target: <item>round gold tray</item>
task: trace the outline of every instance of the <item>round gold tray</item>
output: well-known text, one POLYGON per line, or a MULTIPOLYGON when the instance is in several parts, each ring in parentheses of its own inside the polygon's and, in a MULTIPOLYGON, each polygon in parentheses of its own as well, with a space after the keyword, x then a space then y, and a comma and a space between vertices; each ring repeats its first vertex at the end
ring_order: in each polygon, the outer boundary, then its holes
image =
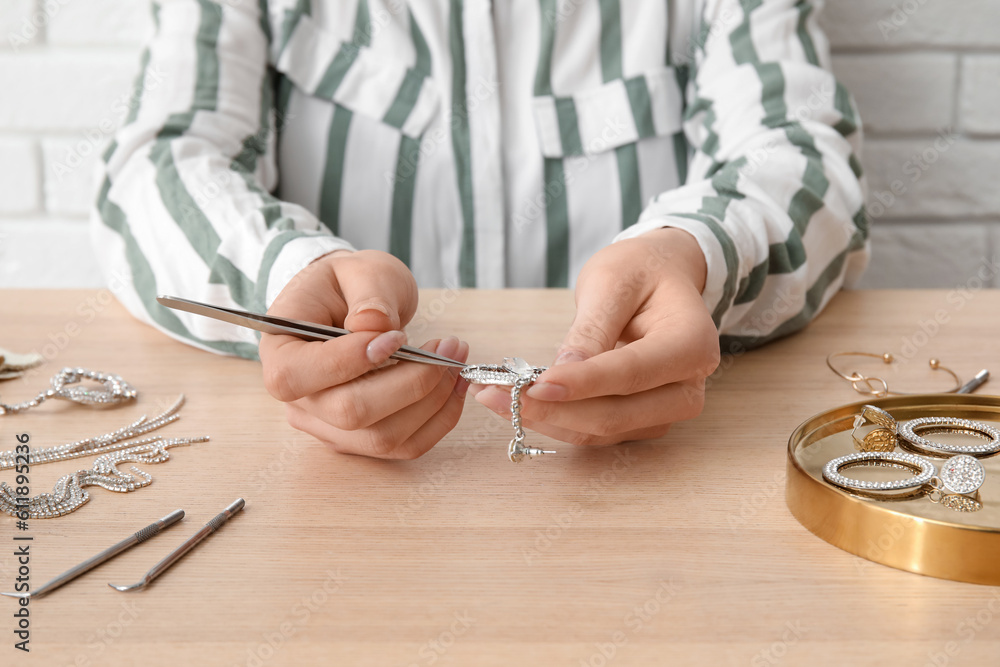
MULTIPOLYGON (((887 410, 898 422, 919 417, 950 416, 1000 424, 1000 397, 949 394, 887 397, 846 405, 816 415, 802 423, 790 436, 788 451, 786 501, 791 512, 804 527, 831 544, 870 561, 924 575, 979 584, 1000 585, 1000 455, 979 459, 986 471, 986 479, 973 503, 963 496, 946 498, 944 502, 932 502, 926 495, 886 501, 858 495, 825 482, 821 468, 832 458, 858 451, 851 436, 854 418, 866 403, 887 410)), ((854 469, 850 475, 867 479, 898 478, 899 470, 874 468, 854 469)), ((933 440, 968 443, 971 436, 956 434, 929 435, 933 440)), ((939 468, 945 459, 927 457, 939 468)))

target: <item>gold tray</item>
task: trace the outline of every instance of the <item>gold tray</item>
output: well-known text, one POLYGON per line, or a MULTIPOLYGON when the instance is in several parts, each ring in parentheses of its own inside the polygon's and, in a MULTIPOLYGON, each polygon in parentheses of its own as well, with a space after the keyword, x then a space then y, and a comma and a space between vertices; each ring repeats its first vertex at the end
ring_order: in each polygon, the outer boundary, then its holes
MULTIPOLYGON (((821 468, 832 458, 858 451, 851 436, 854 418, 867 403, 887 410, 898 422, 919 417, 948 416, 985 421, 1000 428, 1000 397, 947 394, 934 394, 866 400, 826 411, 808 419, 791 434, 788 449, 786 501, 791 512, 804 527, 831 544, 868 560, 923 575, 980 584, 1000 585, 1000 454, 980 459, 987 473, 977 499, 983 507, 977 511, 957 511, 924 497, 885 501, 860 496, 825 482, 821 468)), ((899 476, 899 471, 864 467, 865 479, 885 479, 899 476)), ((932 436, 934 440, 957 442, 968 435, 944 434, 932 436)), ((939 469, 945 458, 929 458, 939 469)), ((862 477, 856 467, 851 476, 862 477)))

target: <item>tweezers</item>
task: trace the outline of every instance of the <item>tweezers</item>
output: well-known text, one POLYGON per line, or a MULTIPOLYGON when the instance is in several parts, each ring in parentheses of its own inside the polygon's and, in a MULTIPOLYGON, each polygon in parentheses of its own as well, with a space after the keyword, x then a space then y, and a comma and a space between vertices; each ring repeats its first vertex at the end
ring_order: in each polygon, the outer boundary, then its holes
MULTIPOLYGON (((220 307, 172 296, 160 295, 156 301, 166 307, 208 317, 265 333, 291 335, 307 341, 321 341, 333 339, 352 333, 346 329, 297 320, 220 307)), ((466 368, 465 364, 446 357, 404 344, 398 351, 389 356, 393 359, 459 368, 466 368)))
POLYGON ((150 525, 138 531, 129 537, 65 572, 34 591, 29 593, 2 593, 3 596, 37 599, 53 591, 134 546, 149 539, 158 534, 164 529, 181 520, 185 514, 184 510, 178 509, 150 525))

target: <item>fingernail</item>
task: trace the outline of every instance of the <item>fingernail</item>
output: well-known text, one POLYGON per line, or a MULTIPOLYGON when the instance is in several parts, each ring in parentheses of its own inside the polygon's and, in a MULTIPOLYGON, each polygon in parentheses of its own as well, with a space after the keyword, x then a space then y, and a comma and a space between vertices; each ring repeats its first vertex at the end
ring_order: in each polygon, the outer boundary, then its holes
POLYGON ((376 300, 371 300, 369 301, 363 302, 354 306, 351 313, 356 315, 366 311, 374 311, 379 312, 390 318, 391 317, 388 307, 380 301, 376 300))
POLYGON ((385 361, 406 342, 406 335, 401 331, 395 330, 380 334, 369 343, 366 349, 366 355, 369 361, 373 364, 379 364, 385 361))
POLYGON ((560 365, 566 363, 581 361, 585 360, 586 357, 579 351, 573 349, 569 349, 560 353, 555 360, 554 365, 560 365))
POLYGON ((439 355, 451 358, 455 357, 460 345, 460 342, 458 338, 450 335, 449 337, 441 341, 438 346, 436 351, 439 355))
POLYGON ((470 386, 469 382, 463 378, 460 377, 457 381, 456 385, 454 390, 456 395, 460 398, 464 399, 465 398, 470 386))
POLYGON ((464 341, 460 341, 460 345, 457 356, 456 355, 456 360, 464 363, 467 361, 470 348, 469 344, 464 341))
POLYGON ((561 401, 567 398, 569 393, 567 388, 561 385, 548 382, 542 382, 531 385, 525 395, 535 399, 546 401, 561 401))

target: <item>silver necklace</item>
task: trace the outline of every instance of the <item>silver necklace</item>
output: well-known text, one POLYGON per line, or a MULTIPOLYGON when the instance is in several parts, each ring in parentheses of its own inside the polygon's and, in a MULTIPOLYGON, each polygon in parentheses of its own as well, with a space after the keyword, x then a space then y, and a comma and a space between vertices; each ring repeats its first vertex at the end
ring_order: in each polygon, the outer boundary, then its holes
MULTIPOLYGON (((179 411, 185 400, 182 394, 175 402, 162 413, 151 420, 144 415, 137 420, 115 431, 66 444, 45 448, 32 448, 28 455, 28 464, 35 465, 92 455, 155 442, 163 439, 158 436, 136 441, 124 442, 158 429, 179 419, 179 411)), ((0 451, 0 470, 16 468, 18 455, 14 450, 0 451)), ((21 454, 21 463, 25 455, 21 454)))
MULTIPOLYGON (((121 462, 160 463, 169 459, 168 448, 207 441, 208 436, 166 439, 161 436, 141 437, 179 419, 179 411, 185 402, 183 394, 161 414, 150 420, 144 415, 135 421, 117 430, 101 435, 54 447, 31 449, 26 456, 30 466, 99 454, 92 468, 65 475, 56 482, 52 493, 43 493, 28 499, 20 496, 4 482, 0 482, 0 511, 21 519, 26 511, 29 518, 54 518, 73 512, 89 500, 89 494, 82 489, 88 486, 97 485, 112 491, 127 493, 149 485, 152 481, 152 476, 132 466, 132 474, 120 472, 116 466, 121 462)), ((25 462, 25 454, 3 450, 0 454, 0 470, 11 469, 25 462)))
POLYGON ((153 464, 167 461, 170 457, 167 449, 176 446, 182 446, 197 442, 208 441, 207 437, 168 439, 156 438, 151 442, 104 454, 95 459, 92 469, 78 471, 61 477, 55 484, 51 493, 41 493, 27 500, 18 498, 13 489, 4 482, 0 482, 0 510, 9 515, 21 518, 26 510, 31 519, 56 518, 73 512, 90 499, 84 487, 96 485, 115 492, 127 493, 149 485, 152 481, 152 476, 132 465, 130 474, 117 470, 118 463, 133 462, 153 464))
POLYGON ((8 404, 0 403, 0 415, 17 413, 37 406, 48 399, 61 399, 93 407, 108 407, 120 405, 135 399, 139 392, 119 376, 80 368, 67 368, 62 369, 51 379, 49 388, 40 392, 35 398, 19 403, 8 404), (80 385, 85 379, 99 383, 99 388, 80 385))
POLYGON ((472 384, 507 386, 511 386, 511 421, 514 428, 514 438, 509 442, 508 457, 512 462, 517 463, 526 457, 530 458, 547 454, 555 454, 555 450, 544 450, 524 445, 526 436, 522 426, 520 395, 523 389, 533 383, 548 367, 534 367, 521 358, 505 358, 503 365, 470 365, 461 371, 461 376, 472 384))

